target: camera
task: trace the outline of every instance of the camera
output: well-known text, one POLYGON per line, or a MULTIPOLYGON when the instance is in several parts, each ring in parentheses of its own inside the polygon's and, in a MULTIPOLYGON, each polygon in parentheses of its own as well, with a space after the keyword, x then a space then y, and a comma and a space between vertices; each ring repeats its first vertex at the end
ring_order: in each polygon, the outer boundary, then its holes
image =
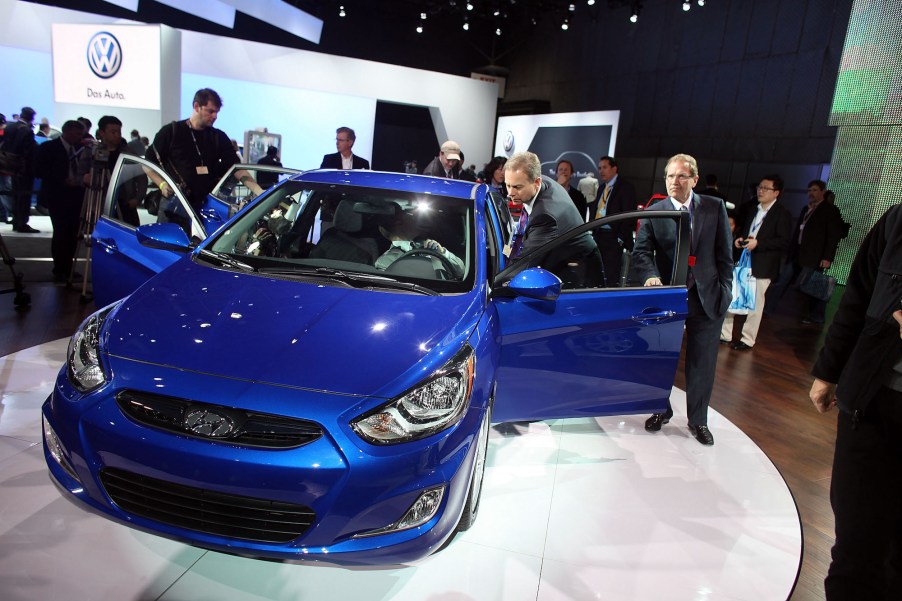
POLYGON ((108 163, 110 156, 110 152, 104 143, 97 141, 94 145, 92 151, 92 161, 95 163, 108 163))

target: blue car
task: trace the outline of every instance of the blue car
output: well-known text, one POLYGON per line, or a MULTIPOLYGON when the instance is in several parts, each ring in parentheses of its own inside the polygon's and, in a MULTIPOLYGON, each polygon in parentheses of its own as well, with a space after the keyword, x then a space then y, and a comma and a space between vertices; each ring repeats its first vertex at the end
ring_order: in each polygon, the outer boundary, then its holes
MULTIPOLYGON (((511 265, 504 254, 514 227, 505 200, 481 184, 397 173, 321 170, 291 176, 248 204, 212 232, 187 204, 185 220, 126 227, 115 219, 117 187, 129 165, 119 165, 94 236, 94 297, 105 307, 89 317, 71 339, 67 360, 43 409, 44 449, 49 470, 63 491, 102 515, 132 527, 197 546, 245 556, 372 566, 405 563, 427 556, 474 522, 478 511, 490 426, 502 422, 662 411, 670 394, 686 318, 685 248, 675 249, 683 265, 671 286, 563 289, 560 279, 541 267, 544 255, 570 238, 619 219, 637 220, 639 213, 622 214, 580 226, 511 265), (116 255, 125 247, 131 255, 127 262, 116 255)), ((685 233, 689 222, 676 211, 643 214, 643 218, 679 219, 685 233)))

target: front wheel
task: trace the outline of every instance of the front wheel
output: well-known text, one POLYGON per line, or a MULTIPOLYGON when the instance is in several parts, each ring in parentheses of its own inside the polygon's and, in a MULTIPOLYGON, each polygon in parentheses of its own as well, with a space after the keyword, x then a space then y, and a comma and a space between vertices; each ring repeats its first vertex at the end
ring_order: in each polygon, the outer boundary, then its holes
POLYGON ((467 498, 463 512, 456 528, 456 532, 462 532, 468 530, 474 523, 478 510, 481 496, 490 427, 491 409, 491 403, 484 414, 476 443, 477 447, 467 498))

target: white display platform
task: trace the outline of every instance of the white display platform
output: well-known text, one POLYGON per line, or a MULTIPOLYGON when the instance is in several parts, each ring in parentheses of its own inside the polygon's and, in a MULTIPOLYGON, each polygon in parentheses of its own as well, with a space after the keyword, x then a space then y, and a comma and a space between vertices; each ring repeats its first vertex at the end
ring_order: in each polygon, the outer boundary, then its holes
POLYGON ((252 560, 202 550, 129 529, 88 512, 62 496, 50 480, 43 458, 39 411, 65 358, 67 340, 58 340, 0 358, 0 599, 7 601, 42 599, 187 601, 192 600, 334 600, 377 601, 552 600, 759 601, 787 599, 796 581, 802 553, 801 527, 795 503, 781 475, 760 449, 731 423, 712 410, 709 423, 717 444, 705 448, 690 437, 685 425, 685 396, 678 388, 671 394, 677 416, 656 435, 643 431, 645 416, 550 421, 496 427, 491 431, 482 504, 476 524, 440 552, 414 565, 371 569, 330 567, 252 560))

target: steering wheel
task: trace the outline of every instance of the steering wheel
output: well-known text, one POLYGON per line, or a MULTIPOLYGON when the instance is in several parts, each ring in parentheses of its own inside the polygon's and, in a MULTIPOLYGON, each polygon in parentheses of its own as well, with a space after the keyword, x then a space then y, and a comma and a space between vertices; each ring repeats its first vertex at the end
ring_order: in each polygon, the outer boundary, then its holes
POLYGON ((434 257, 439 259, 442 265, 442 270, 446 272, 449 277, 453 276, 455 270, 451 261, 440 252, 429 248, 416 248, 405 252, 396 259, 389 267, 386 271, 393 271, 392 267, 408 258, 420 255, 425 255, 430 257, 434 257))

